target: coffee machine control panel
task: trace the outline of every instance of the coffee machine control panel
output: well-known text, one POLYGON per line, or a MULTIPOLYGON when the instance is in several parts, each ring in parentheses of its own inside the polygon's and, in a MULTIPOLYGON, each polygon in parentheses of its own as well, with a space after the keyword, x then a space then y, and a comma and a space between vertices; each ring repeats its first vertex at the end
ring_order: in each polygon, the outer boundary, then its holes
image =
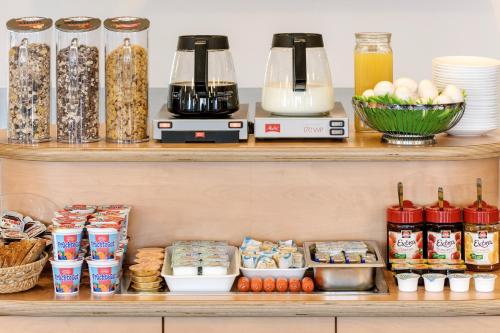
POLYGON ((347 115, 341 103, 337 102, 333 110, 322 116, 316 116, 312 117, 304 116, 282 116, 274 115, 262 109, 261 103, 256 105, 256 114, 254 124, 254 134, 257 139, 279 139, 294 138, 343 139, 348 137, 349 123, 347 115))

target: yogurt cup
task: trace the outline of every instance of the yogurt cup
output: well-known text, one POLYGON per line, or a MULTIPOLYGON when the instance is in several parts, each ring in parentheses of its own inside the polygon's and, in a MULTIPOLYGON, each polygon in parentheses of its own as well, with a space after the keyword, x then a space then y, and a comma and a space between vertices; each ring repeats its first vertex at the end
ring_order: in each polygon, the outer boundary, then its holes
POLYGON ((493 292, 495 288, 495 281, 497 277, 497 275, 496 274, 488 273, 479 273, 473 275, 474 280, 475 290, 478 292, 493 292))
POLYGON ((52 231, 53 249, 53 255, 55 260, 75 260, 80 252, 81 241, 82 237, 82 228, 57 228, 52 231))
POLYGON ((459 273, 455 273, 453 274, 449 274, 448 277, 449 282, 450 286, 450 290, 453 292, 466 292, 469 290, 470 284, 471 275, 469 274, 459 273))
POLYGON ((70 212, 70 213, 86 215, 84 214, 91 214, 95 212, 96 210, 96 206, 92 205, 79 204, 75 204, 73 205, 68 205, 64 207, 64 210, 70 212))
POLYGON ((118 249, 119 243, 118 235, 118 231, 114 228, 108 228, 88 227, 87 230, 89 237, 90 251, 90 255, 92 260, 106 260, 115 259, 115 253, 118 249))
POLYGON ((99 294, 103 295, 116 293, 115 292, 119 283, 120 269, 119 261, 115 260, 86 260, 89 268, 90 283, 92 294, 99 294))
POLYGON ((424 280, 425 290, 429 292, 442 292, 444 289, 444 284, 446 279, 446 275, 437 273, 429 273, 422 275, 422 276, 424 280))
POLYGON ((418 288, 419 278, 420 280, 420 275, 413 273, 401 273, 396 275, 396 279, 397 277, 399 291, 404 292, 416 292, 418 288))
POLYGON ((59 295, 72 295, 78 293, 80 284, 82 267, 83 260, 72 260, 56 261, 51 259, 50 261, 52 266, 54 289, 55 293, 59 295))

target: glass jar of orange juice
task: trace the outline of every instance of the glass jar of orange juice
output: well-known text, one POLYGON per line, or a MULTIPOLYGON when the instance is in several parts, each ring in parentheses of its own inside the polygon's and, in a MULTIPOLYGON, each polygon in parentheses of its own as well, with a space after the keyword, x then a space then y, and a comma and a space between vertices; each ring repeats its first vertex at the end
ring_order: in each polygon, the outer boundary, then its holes
MULTIPOLYGON (((355 33, 356 41, 356 45, 354 53, 355 73, 355 95, 358 96, 368 89, 373 89, 376 84, 381 81, 393 81, 393 55, 391 45, 391 33, 371 32, 355 33)), ((355 127, 357 132, 373 131, 360 120, 356 114, 355 119, 355 127)))

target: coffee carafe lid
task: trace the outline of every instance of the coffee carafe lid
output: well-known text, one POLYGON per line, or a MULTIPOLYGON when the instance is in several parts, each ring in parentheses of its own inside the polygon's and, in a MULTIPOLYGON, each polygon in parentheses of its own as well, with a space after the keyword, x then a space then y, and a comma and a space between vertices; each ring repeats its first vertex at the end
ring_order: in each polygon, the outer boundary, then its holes
POLYGON ((186 35, 184 36, 179 36, 178 40, 177 49, 179 51, 191 51, 195 49, 196 42, 205 41, 207 46, 207 50, 224 50, 229 49, 228 37, 221 35, 186 35))
POLYGON ((299 39, 305 41, 307 48, 324 47, 323 39, 321 34, 311 33, 279 33, 273 35, 272 47, 277 47, 290 48, 294 47, 295 41, 299 39))

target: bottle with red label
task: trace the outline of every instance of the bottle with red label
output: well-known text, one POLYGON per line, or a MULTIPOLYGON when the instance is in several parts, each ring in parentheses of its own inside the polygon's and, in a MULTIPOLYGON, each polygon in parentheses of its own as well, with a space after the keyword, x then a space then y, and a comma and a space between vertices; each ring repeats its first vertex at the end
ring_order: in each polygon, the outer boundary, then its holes
POLYGON ((415 206, 410 200, 403 200, 403 193, 402 184, 398 183, 399 205, 392 206, 387 209, 387 253, 389 265, 395 260, 406 260, 423 259, 424 255, 424 236, 423 207, 415 206))
POLYGON ((462 212, 460 208, 450 205, 449 202, 443 200, 443 190, 439 187, 439 197, 437 205, 425 208, 426 226, 426 241, 427 239, 426 254, 428 259, 458 260, 462 260, 463 229, 462 216, 462 212))
POLYGON ((464 241, 465 253, 464 258, 468 270, 477 271, 492 271, 500 268, 500 234, 499 211, 497 207, 488 204, 482 200, 482 189, 481 180, 478 178, 477 187, 477 196, 478 200, 470 206, 464 209, 464 241))

